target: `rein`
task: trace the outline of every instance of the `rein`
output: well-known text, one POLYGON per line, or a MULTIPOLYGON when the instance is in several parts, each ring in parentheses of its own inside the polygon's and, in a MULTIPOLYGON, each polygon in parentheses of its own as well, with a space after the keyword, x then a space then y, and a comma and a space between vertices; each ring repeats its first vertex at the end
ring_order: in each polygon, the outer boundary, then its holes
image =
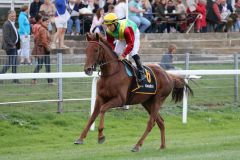
MULTIPOLYGON (((99 64, 100 70, 98 70, 98 75, 102 77, 107 77, 112 76, 116 74, 120 71, 120 69, 118 66, 118 70, 115 72, 108 75, 104 75, 100 74, 101 70, 101 67, 108 64, 116 62, 118 62, 119 65, 119 60, 112 60, 110 61, 109 61, 97 64, 98 66, 99 64)), ((104 49, 103 45, 99 42, 95 41, 87 41, 90 43, 94 43, 98 45, 99 46, 101 47, 98 47, 98 56, 97 60, 99 60, 100 53, 99 49, 100 51, 100 48, 104 49)))

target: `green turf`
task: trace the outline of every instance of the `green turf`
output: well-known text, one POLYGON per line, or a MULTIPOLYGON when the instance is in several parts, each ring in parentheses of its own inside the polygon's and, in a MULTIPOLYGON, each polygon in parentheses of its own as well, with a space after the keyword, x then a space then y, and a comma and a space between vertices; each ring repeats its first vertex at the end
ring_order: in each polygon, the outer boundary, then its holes
MULTIPOLYGON (((201 79, 196 81, 197 85, 190 82, 190 85, 195 92, 195 96, 189 99, 188 123, 184 125, 181 122, 182 103, 174 104, 168 99, 161 109, 161 115, 164 117, 166 126, 166 140, 167 148, 164 150, 159 150, 160 142, 159 131, 156 125, 149 135, 139 153, 132 153, 130 150, 139 139, 145 129, 148 118, 146 111, 141 106, 132 106, 129 111, 115 110, 111 110, 106 113, 105 126, 104 133, 106 137, 106 142, 101 145, 97 144, 97 131, 90 132, 83 145, 78 146, 73 144, 87 122, 90 110, 90 101, 70 102, 63 102, 64 114, 56 114, 57 108, 56 103, 38 103, 22 104, 0 105, 0 160, 70 160, 74 159, 79 160, 89 160, 93 159, 112 160, 118 159, 125 160, 129 159, 140 160, 213 160, 236 160, 240 159, 240 114, 239 96, 238 99, 238 104, 234 103, 234 89, 233 91, 234 80, 234 76, 205 76, 201 79)), ((29 85, 30 80, 21 80, 22 85, 14 85, 8 81, 4 81, 4 85, 0 85, 0 100, 5 102, 8 101, 29 100, 54 99, 57 97, 56 91, 58 86, 48 86, 45 80, 39 80, 36 86, 29 85)), ((64 98, 90 98, 91 78, 86 79, 64 79, 64 98)), ((231 69, 233 66, 225 65, 193 65, 191 69, 231 69)), ((69 66, 63 71, 79 71, 76 66, 69 66)))
MULTIPOLYGON (((188 123, 184 125, 181 122, 180 108, 173 105, 162 108, 161 113, 165 120, 166 128, 166 138, 167 148, 164 150, 159 150, 160 142, 159 131, 156 125, 149 135, 139 153, 132 153, 130 150, 144 131, 148 117, 145 111, 140 107, 131 107, 129 111, 115 110, 111 110, 106 115, 104 132, 106 137, 106 142, 103 144, 97 144, 97 131, 90 132, 83 145, 73 145, 74 140, 77 139, 80 132, 87 121, 89 111, 84 107, 79 107, 83 112, 69 112, 61 114, 50 112, 45 112, 43 108, 47 110, 54 106, 40 106, 1 107, 0 119, 0 160, 14 160, 18 159, 23 160, 32 160, 77 159, 75 160, 84 159, 88 160, 91 159, 123 159, 137 159, 184 160, 201 160, 205 159, 218 160, 235 160, 240 159, 240 107, 233 107, 227 106, 219 108, 211 109, 204 107, 200 109, 190 109, 188 116, 188 123)), ((77 107, 69 105, 68 107, 77 107)))

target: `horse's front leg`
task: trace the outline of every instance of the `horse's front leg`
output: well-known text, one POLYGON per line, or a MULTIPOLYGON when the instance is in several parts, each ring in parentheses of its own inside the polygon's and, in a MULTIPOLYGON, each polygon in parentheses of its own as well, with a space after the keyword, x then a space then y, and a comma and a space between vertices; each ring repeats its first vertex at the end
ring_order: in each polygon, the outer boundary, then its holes
POLYGON ((98 131, 98 143, 100 144, 104 143, 105 139, 105 136, 103 135, 104 123, 104 116, 106 111, 110 108, 112 108, 123 105, 123 103, 121 97, 117 97, 115 98, 114 98, 109 101, 101 106, 100 113, 100 119, 98 131))
POLYGON ((89 130, 91 126, 99 114, 100 113, 100 109, 102 102, 102 101, 98 96, 95 102, 95 105, 94 110, 91 116, 88 121, 87 125, 86 126, 80 135, 79 139, 78 139, 73 143, 76 144, 83 144, 83 139, 86 137, 89 130))

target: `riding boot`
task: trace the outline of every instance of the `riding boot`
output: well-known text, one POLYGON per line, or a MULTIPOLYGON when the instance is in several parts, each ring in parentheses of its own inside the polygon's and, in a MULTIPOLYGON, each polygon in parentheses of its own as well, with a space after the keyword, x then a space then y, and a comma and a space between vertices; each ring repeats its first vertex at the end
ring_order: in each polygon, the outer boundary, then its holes
POLYGON ((144 69, 140 60, 140 58, 138 54, 135 55, 131 57, 134 59, 134 60, 136 64, 138 70, 138 74, 136 75, 138 75, 138 79, 140 82, 144 80, 146 78, 144 73, 144 69))

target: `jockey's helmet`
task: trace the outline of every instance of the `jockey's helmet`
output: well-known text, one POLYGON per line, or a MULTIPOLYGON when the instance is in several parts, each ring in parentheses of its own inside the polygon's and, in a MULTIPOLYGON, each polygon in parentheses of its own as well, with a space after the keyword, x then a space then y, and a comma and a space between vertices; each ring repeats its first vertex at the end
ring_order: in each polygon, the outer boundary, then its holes
POLYGON ((108 13, 108 14, 104 16, 104 24, 108 25, 116 23, 118 20, 118 18, 116 14, 114 13, 108 13))

